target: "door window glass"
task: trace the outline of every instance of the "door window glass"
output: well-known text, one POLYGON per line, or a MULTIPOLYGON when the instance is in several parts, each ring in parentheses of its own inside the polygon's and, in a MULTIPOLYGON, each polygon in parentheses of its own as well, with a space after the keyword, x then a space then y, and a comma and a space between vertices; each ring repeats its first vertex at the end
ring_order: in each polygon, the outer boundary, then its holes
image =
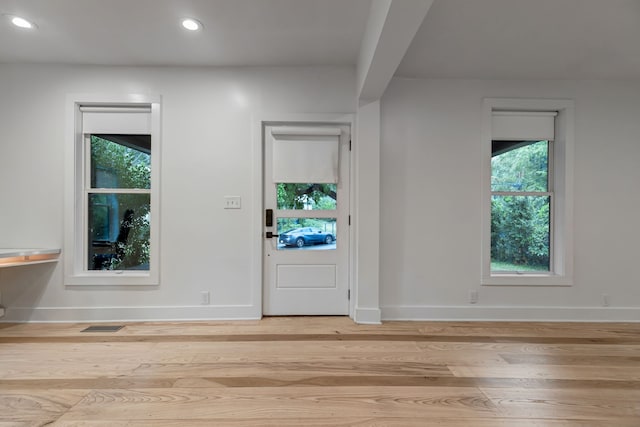
POLYGON ((337 205, 336 202, 337 188, 336 184, 300 183, 277 183, 277 209, 284 210, 336 210, 337 205))
POLYGON ((278 250, 336 250, 336 227, 337 223, 336 218, 277 218, 278 250))

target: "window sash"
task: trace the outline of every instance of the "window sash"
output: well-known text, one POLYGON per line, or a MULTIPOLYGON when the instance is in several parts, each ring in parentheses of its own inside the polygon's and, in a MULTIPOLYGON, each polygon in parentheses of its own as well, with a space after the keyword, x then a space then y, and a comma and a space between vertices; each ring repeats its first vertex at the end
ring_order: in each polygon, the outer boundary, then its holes
MULTIPOLYGON (((98 191, 93 191, 90 189, 85 191, 82 204, 83 208, 83 227, 81 232, 83 244, 82 260, 83 274, 99 275, 110 274, 128 274, 132 272, 135 274, 148 274, 150 270, 141 270, 137 272, 133 270, 95 270, 89 268, 89 256, 90 250, 89 246, 90 236, 89 226, 91 222, 90 215, 90 201, 91 195, 100 194, 120 194, 124 195, 137 194, 149 194, 151 199, 151 190, 145 190, 129 191, 125 190, 113 191, 108 191, 109 189, 98 191)), ((151 204, 149 207, 150 225, 153 220, 154 212, 151 204)))
MULTIPOLYGON (((494 270, 489 266, 490 272, 492 276, 502 276, 515 274, 524 276, 531 275, 552 275, 555 271, 555 257, 554 232, 555 226, 554 221, 555 201, 554 192, 491 192, 491 199, 493 196, 506 197, 534 197, 549 198, 549 270, 529 271, 521 271, 517 270, 513 271, 499 270, 494 270)), ((490 237, 488 244, 491 249, 492 241, 490 237)), ((490 222, 492 218, 492 213, 490 216, 490 222)), ((488 252, 492 252, 490 248, 488 252)))
POLYGON ((540 196, 548 197, 553 195, 553 192, 514 192, 496 191, 492 191, 490 196, 531 196, 535 197, 540 196))
MULTIPOLYGON (((544 270, 527 272, 528 271, 513 271, 493 270, 489 263, 489 272, 491 276, 497 277, 516 274, 520 276, 528 276, 551 275, 555 274, 555 240, 554 236, 555 224, 554 219, 555 203, 554 184, 555 180, 554 159, 554 147, 553 138, 540 140, 547 140, 547 192, 525 191, 489 191, 489 205, 491 205, 491 201, 494 196, 509 197, 542 197, 549 198, 549 271, 544 270)), ((491 251, 491 237, 484 243, 489 245, 489 254, 491 251)), ((543 112, 542 117, 549 116, 554 118, 556 114, 552 113, 546 116, 543 112)), ((489 219, 489 223, 491 223, 492 215, 490 210, 489 219)), ((494 140, 493 137, 489 143, 494 140)))
MULTIPOLYGON (((129 271, 125 270, 93 270, 89 268, 89 262, 88 255, 90 251, 89 244, 89 223, 90 225, 89 210, 90 198, 92 194, 152 194, 151 188, 147 189, 141 188, 121 188, 117 187, 109 188, 100 188, 92 187, 91 182, 92 156, 91 158, 91 137, 93 133, 84 134, 84 160, 83 189, 83 198, 82 202, 83 210, 82 242, 82 263, 83 273, 88 274, 104 274, 110 272, 121 275, 124 271, 128 273, 129 271)), ((155 213, 151 204, 150 209, 150 215, 152 219, 155 213)), ((141 112, 136 110, 135 113, 141 112)))

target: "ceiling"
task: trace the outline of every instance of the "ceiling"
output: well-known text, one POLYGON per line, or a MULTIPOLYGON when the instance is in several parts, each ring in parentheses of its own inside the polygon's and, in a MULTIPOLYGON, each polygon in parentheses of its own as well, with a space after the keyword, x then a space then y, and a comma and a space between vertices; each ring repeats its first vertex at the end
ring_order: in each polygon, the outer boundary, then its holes
POLYGON ((640 0, 436 0, 415 37, 398 69, 396 74, 408 77, 473 78, 491 79, 640 79, 640 0))
POLYGON ((37 31, 27 31, 12 27, 6 18, 0 25, 0 62, 59 63, 113 65, 242 66, 352 65, 357 57, 368 16, 371 0, 15 0, 0 0, 0 14, 20 15, 33 21, 38 25, 37 31), (201 31, 190 33, 182 29, 180 22, 182 17, 193 17, 202 22, 204 27, 201 31))
MULTIPOLYGON (((6 18, 0 19, 0 63, 62 63, 69 64, 187 66, 251 66, 356 65, 369 17, 371 0, 0 0, 0 14, 22 15, 38 24, 37 31, 26 31, 11 26, 6 18), (188 33, 179 26, 180 17, 197 17, 205 26, 200 32, 188 33)), ((421 78, 546 79, 640 79, 640 0, 435 0, 396 72, 397 76, 421 78)))

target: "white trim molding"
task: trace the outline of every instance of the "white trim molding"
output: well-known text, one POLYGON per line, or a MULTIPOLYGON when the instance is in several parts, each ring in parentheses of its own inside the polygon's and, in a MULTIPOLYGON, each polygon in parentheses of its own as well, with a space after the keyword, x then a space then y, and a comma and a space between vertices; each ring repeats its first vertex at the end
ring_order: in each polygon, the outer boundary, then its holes
POLYGON ((33 322, 116 322, 139 321, 185 321, 226 320, 257 320, 262 316, 250 305, 209 306, 196 305, 192 306, 119 306, 97 307, 11 307, 6 309, 6 315, 1 322, 18 322, 22 323, 33 322))
MULTIPOLYGON (((252 116, 252 169, 253 173, 252 180, 253 185, 252 200, 253 204, 256 208, 252 220, 252 235, 256 237, 252 245, 252 282, 251 286, 252 296, 252 303, 249 318, 261 318, 263 314, 263 288, 264 284, 263 271, 264 267, 263 250, 264 228, 263 224, 265 207, 263 198, 264 178, 263 151, 264 129, 266 125, 279 126, 288 125, 291 130, 291 123, 306 127, 320 124, 335 125, 344 124, 350 126, 352 142, 356 137, 355 114, 349 113, 278 113, 274 114, 257 114, 252 116)), ((350 243, 349 248, 349 288, 351 292, 351 298, 349 308, 349 317, 354 318, 355 314, 354 301, 357 294, 357 288, 354 284, 354 263, 355 240, 354 227, 350 227, 349 232, 350 243)), ((350 189, 349 215, 353 215, 354 205, 354 156, 353 153, 350 157, 350 189)))
MULTIPOLYGON (((160 257, 160 194, 161 136, 161 97, 157 95, 125 94, 68 94, 66 102, 65 166, 65 201, 64 282, 65 286, 85 285, 98 286, 159 285, 160 257), (150 265, 148 271, 88 271, 84 263, 86 232, 86 217, 83 191, 85 156, 82 109, 87 112, 109 116, 108 124, 120 123, 119 117, 126 113, 146 112, 150 117, 135 120, 126 124, 125 129, 133 124, 135 133, 139 132, 140 125, 144 122, 145 131, 151 135, 153 154, 151 158, 151 185, 150 194, 152 218, 151 225, 150 265), (112 107, 109 111, 104 107, 112 107)), ((105 125, 104 119, 97 124, 105 125)))
POLYGON ((484 98, 482 110, 482 138, 481 143, 482 181, 482 237, 481 241, 482 265, 481 285, 516 286, 573 286, 573 189, 575 123, 574 100, 565 99, 484 98), (521 274, 503 273, 491 274, 491 151, 493 111, 510 112, 550 112, 557 113, 555 124, 555 139, 553 145, 553 161, 554 167, 553 180, 554 196, 552 240, 552 271, 547 274, 543 273, 521 274))
POLYGON ((482 306, 383 306, 382 311, 382 320, 387 321, 500 321, 587 322, 640 322, 640 308, 634 307, 564 307, 482 306))
POLYGON ((353 318, 354 321, 359 324, 381 324, 381 310, 377 308, 356 308, 353 318))

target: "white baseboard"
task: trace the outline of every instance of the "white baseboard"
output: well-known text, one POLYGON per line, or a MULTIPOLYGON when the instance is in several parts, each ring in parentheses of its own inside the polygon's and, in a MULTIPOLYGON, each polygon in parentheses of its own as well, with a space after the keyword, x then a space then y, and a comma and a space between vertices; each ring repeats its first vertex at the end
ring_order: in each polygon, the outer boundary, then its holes
MULTIPOLYGON (((523 321, 632 322, 640 322, 640 307, 517 307, 501 306, 497 307, 479 306, 384 306, 380 309, 370 308, 356 308, 353 318, 356 323, 365 324, 380 324, 382 320, 439 321, 523 321)), ((233 306, 199 306, 143 307, 41 307, 35 308, 23 307, 7 308, 3 311, 0 307, 1 322, 109 322, 142 321, 256 320, 261 318, 261 308, 249 305, 233 306)))
POLYGON ((640 322, 640 307, 524 307, 501 306, 381 306, 382 320, 443 321, 534 321, 619 322, 640 322))
POLYGON ((137 321, 178 321, 233 320, 253 320, 262 318, 260 307, 248 306, 224 306, 196 305, 198 306, 134 307, 42 307, 35 308, 21 307, 7 307, 5 315, 1 322, 111 322, 137 321))
POLYGON ((358 308, 356 307, 353 319, 356 323, 363 324, 381 324, 381 310, 376 308, 358 308))

